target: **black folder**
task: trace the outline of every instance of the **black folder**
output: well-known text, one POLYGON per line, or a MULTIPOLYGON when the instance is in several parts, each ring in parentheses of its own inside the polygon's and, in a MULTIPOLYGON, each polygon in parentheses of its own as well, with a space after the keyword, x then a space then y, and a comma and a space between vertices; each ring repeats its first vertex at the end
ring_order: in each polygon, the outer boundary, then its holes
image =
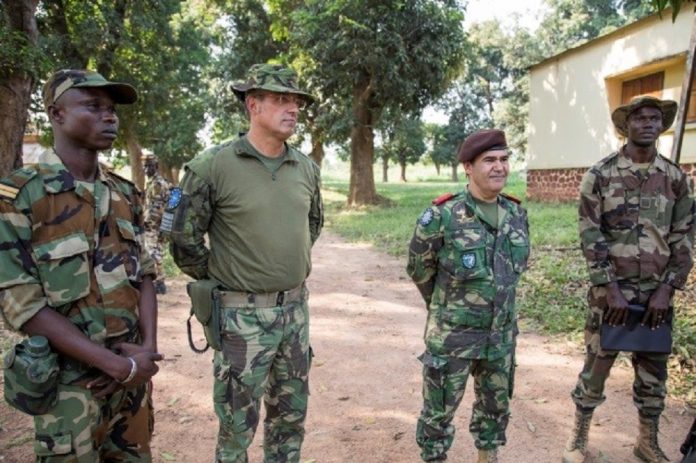
POLYGON ((653 330, 648 324, 640 325, 647 309, 639 305, 630 305, 627 320, 625 325, 612 326, 603 321, 600 333, 600 345, 603 350, 657 353, 671 353, 672 341, 672 309, 670 309, 666 320, 653 330))

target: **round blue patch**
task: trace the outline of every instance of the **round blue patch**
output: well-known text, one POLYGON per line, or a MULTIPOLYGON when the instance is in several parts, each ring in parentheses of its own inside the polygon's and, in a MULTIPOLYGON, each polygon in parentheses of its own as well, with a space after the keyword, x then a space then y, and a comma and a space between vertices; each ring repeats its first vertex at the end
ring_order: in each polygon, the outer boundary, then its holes
POLYGON ((471 269, 475 267, 476 263, 476 255, 473 253, 467 253, 462 255, 461 260, 463 266, 467 269, 471 269))
POLYGON ((167 209, 173 209, 177 207, 180 203, 182 198, 182 191, 180 187, 173 187, 170 191, 170 193, 167 205, 167 209))
POLYGON ((433 218, 433 213, 431 209, 426 209, 419 219, 419 224, 422 226, 426 226, 430 224, 432 222, 433 218))

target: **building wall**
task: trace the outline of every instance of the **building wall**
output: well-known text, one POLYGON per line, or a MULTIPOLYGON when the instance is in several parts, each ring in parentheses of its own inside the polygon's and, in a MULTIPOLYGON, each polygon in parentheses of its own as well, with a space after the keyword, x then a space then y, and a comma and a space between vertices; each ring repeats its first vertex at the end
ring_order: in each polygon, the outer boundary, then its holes
MULTIPOLYGON (((579 194, 579 189, 582 178, 588 168, 562 168, 558 169, 543 169, 529 170, 527 174, 527 189, 526 196, 528 200, 546 202, 560 202, 577 201, 579 194)), ((696 163, 681 163, 682 169, 696 181, 696 163)))
MULTIPOLYGON (((530 107, 527 161, 528 177, 528 197, 536 199, 565 200, 577 198, 579 173, 620 147, 623 141, 613 127, 610 114, 621 102, 622 82, 660 71, 664 72, 662 97, 679 101, 686 57, 694 15, 689 11, 678 16, 674 24, 671 20, 671 12, 664 13, 662 19, 654 15, 537 64, 530 70, 530 107)), ((681 163, 696 163, 696 122, 686 126, 681 155, 681 163)), ((659 151, 669 157, 672 147, 673 127, 658 140, 659 151)))

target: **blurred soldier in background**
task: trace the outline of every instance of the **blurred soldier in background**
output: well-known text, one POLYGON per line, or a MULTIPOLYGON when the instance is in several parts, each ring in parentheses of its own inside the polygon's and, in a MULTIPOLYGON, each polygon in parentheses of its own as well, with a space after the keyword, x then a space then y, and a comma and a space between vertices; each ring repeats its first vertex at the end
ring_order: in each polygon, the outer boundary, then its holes
POLYGON ((155 289, 157 294, 166 294, 165 276, 162 265, 164 246, 166 238, 160 231, 160 225, 166 204, 168 200, 171 184, 165 179, 161 175, 158 168, 158 158, 153 154, 145 154, 143 157, 143 164, 145 173, 147 177, 145 200, 145 218, 144 223, 145 231, 144 235, 146 248, 155 262, 157 272, 157 276, 154 282, 155 289))

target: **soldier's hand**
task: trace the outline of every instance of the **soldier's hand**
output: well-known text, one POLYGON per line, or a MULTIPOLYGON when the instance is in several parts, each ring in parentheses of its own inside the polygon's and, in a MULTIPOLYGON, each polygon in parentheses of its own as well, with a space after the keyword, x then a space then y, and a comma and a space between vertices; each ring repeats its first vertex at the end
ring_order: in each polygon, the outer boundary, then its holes
POLYGON ((604 315, 604 319, 606 323, 612 326, 625 325, 628 318, 629 311, 628 310, 629 304, 616 282, 613 282, 607 285, 607 306, 604 315))
MULTIPOLYGON (((118 343, 113 346, 114 350, 118 352, 121 356, 132 358, 136 364, 136 372, 134 377, 125 384, 129 386, 136 386, 147 382, 158 372, 159 368, 155 362, 164 359, 163 355, 149 350, 140 345, 131 343, 118 343)), ((123 378, 118 378, 122 380, 123 378)))
POLYGON ((87 384, 86 387, 88 389, 92 392, 94 398, 100 399, 116 391, 116 390, 122 386, 113 378, 105 374, 103 374, 98 377, 87 384))
POLYGON ((646 312, 641 323, 643 325, 648 324, 652 329, 656 329, 661 324, 667 320, 670 302, 673 292, 672 286, 665 284, 661 284, 651 296, 648 302, 646 312))

